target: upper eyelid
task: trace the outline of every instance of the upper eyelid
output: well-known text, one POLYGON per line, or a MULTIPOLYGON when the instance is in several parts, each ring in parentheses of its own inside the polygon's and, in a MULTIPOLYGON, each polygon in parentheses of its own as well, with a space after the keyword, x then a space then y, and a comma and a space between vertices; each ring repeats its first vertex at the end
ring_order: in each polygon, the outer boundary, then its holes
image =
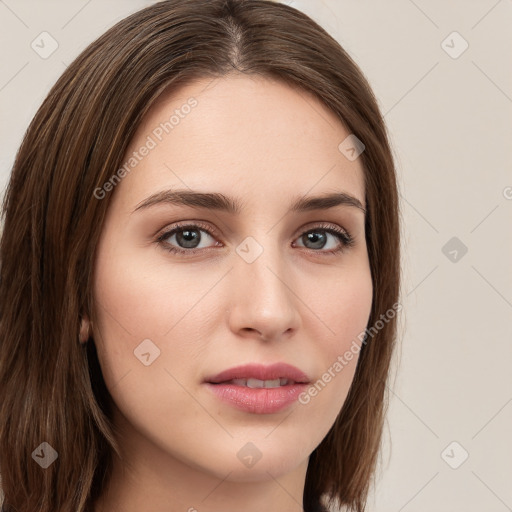
MULTIPOLYGON (((200 230, 205 231, 211 236, 220 236, 217 229, 200 221, 177 221, 173 226, 164 228, 158 232, 157 237, 160 240, 167 238, 177 230, 195 227, 200 228, 200 230)), ((302 226, 296 231, 294 236, 316 229, 322 230, 323 229, 327 230, 331 227, 332 228, 336 227, 345 232, 349 238, 355 239, 350 232, 343 226, 341 226, 329 221, 314 221, 302 226), (326 225, 324 227, 320 224, 326 225)))
POLYGON ((203 231, 207 231, 211 235, 217 235, 219 231, 209 225, 205 224, 200 221, 190 221, 192 222, 184 221, 179 221, 170 226, 171 227, 166 227, 160 230, 157 235, 157 238, 161 238, 166 236, 170 236, 173 231, 194 227, 198 227, 203 231))

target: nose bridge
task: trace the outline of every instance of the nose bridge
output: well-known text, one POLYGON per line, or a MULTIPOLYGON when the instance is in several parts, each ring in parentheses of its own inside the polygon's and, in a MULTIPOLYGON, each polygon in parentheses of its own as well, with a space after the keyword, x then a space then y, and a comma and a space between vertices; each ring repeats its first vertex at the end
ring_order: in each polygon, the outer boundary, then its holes
POLYGON ((254 298, 259 294, 265 296, 271 299, 278 295, 280 299, 286 299, 289 291, 285 285, 286 281, 287 267, 283 250, 273 238, 272 233, 258 236, 259 242, 255 237, 251 236, 248 237, 235 249, 239 260, 235 262, 236 272, 247 285, 252 288, 252 295, 254 298))

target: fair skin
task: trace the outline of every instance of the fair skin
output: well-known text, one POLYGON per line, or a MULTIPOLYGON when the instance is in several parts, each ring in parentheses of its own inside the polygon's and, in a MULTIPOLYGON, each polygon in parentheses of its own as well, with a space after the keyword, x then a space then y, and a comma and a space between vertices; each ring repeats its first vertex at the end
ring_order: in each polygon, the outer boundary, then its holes
POLYGON ((199 80, 163 96, 145 117, 129 147, 128 155, 145 144, 150 133, 192 97, 199 102, 115 187, 96 254, 93 290, 97 320, 90 326, 105 381, 115 404, 113 421, 125 461, 116 460, 111 483, 95 506, 95 511, 210 512, 301 512, 308 457, 330 430, 347 396, 357 363, 357 354, 307 405, 296 402, 281 412, 270 414, 247 413, 221 401, 205 388, 204 377, 250 361, 265 364, 284 361, 297 367, 316 382, 367 326, 372 300, 372 284, 365 237, 363 209, 347 204, 306 211, 287 211, 297 198, 342 192, 355 198, 365 207, 364 176, 360 157, 350 162, 337 148, 350 133, 330 110, 311 95, 267 78, 230 74, 224 78, 199 80), (222 193, 242 203, 240 213, 161 202, 135 210, 152 194, 175 189, 222 193), (158 242, 157 237, 178 223, 201 224, 194 233, 201 241, 192 249, 182 241, 185 229, 158 242), (264 250, 251 264, 235 250, 249 236, 264 250), (133 352, 147 338, 161 352, 147 367, 133 352), (249 468, 236 454, 249 442, 256 446, 262 457, 249 468), (347 231, 354 238, 354 244, 333 255, 326 252, 343 246, 343 241, 325 230, 325 225, 347 231), (182 255, 169 252, 169 246, 190 252, 182 255), (317 234, 316 242, 303 235, 310 230, 317 234))

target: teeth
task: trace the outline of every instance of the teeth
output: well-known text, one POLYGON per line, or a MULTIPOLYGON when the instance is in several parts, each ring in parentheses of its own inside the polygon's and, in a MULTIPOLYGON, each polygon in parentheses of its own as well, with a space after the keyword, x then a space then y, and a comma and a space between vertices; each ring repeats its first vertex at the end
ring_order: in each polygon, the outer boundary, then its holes
POLYGON ((241 386, 252 388, 274 388, 287 385, 289 383, 288 379, 284 378, 271 380, 261 380, 253 378, 247 379, 233 379, 230 383, 241 386))

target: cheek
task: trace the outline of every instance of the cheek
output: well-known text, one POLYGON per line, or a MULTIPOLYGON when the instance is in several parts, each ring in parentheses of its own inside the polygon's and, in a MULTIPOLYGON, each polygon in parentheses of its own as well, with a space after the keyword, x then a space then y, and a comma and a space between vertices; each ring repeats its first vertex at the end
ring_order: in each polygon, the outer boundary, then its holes
MULTIPOLYGON (((173 373, 184 374, 205 348, 207 340, 204 335, 214 308, 211 303, 211 296, 205 297, 205 291, 214 288, 224 272, 203 271, 199 276, 198 271, 179 264, 171 272, 168 263, 148 256, 148 252, 128 248, 116 249, 120 244, 113 243, 99 248, 95 269, 94 286, 95 315, 94 334, 105 382, 113 388, 130 371, 130 380, 137 374, 146 370, 168 369, 173 373), (172 350, 169 350, 169 340, 172 340, 172 350), (144 366, 144 358, 151 364, 144 366)), ((157 379, 158 371, 145 371, 144 380, 157 379)))
POLYGON ((332 302, 330 320, 338 338, 340 347, 335 343, 336 348, 346 349, 351 344, 352 340, 356 338, 366 329, 371 310, 373 295, 371 276, 369 272, 363 270, 348 277, 343 286, 337 288, 332 302))
POLYGON ((143 251, 127 249, 122 255, 108 252, 98 260, 95 278, 95 299, 98 304, 98 317, 103 328, 123 332, 136 338, 161 337, 169 333, 186 315, 200 299, 206 287, 213 286, 217 277, 205 275, 199 280, 194 270, 187 270, 185 266, 177 265, 175 271, 169 271, 169 264, 157 262, 143 251))
POLYGON ((322 414, 327 423, 334 421, 342 406, 352 383, 364 334, 371 310, 373 294, 372 282, 369 267, 362 266, 347 273, 340 280, 332 281, 324 288, 323 293, 311 298, 314 302, 311 309, 318 312, 322 322, 316 322, 316 334, 313 339, 318 340, 318 353, 320 363, 317 379, 303 397, 301 403, 311 406, 311 414, 322 414))
POLYGON ((339 272, 339 277, 323 280, 324 285, 321 290, 313 295, 309 290, 308 301, 313 311, 318 311, 318 316, 322 320, 321 324, 323 335, 318 338, 323 340, 323 354, 329 354, 331 360, 351 345, 352 340, 357 338, 366 328, 371 310, 373 295, 373 288, 369 266, 365 264, 351 266, 344 271, 339 272))
POLYGON ((186 382, 186 376, 195 375, 194 363, 205 346, 190 342, 199 338, 199 323, 194 321, 201 308, 197 306, 205 290, 205 279, 208 286, 213 286, 219 277, 209 275, 199 282, 193 272, 182 270, 171 272, 153 261, 149 265, 147 256, 143 259, 133 250, 116 251, 103 249, 96 263, 94 286, 94 298, 96 306, 95 341, 104 381, 116 405, 130 421, 151 438, 151 425, 167 425, 177 410, 181 411, 183 423, 195 424, 204 417, 204 412, 179 383, 186 382))

